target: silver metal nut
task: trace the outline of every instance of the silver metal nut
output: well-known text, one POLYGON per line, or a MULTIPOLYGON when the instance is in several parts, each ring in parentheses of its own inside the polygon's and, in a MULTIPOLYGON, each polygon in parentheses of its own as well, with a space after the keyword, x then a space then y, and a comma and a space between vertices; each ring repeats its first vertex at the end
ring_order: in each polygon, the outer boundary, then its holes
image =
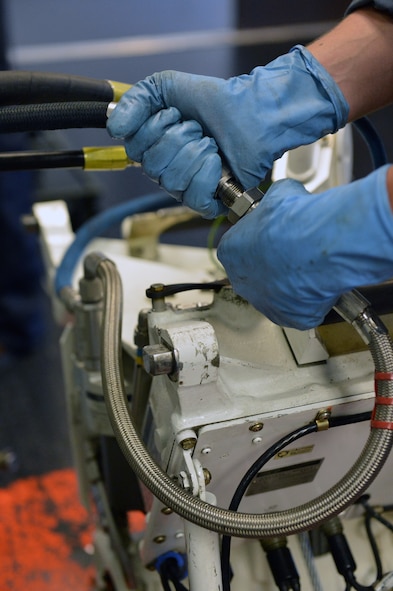
POLYGON ((254 187, 244 192, 236 199, 232 205, 228 214, 228 218, 231 223, 235 223, 241 218, 257 203, 262 199, 263 193, 257 188, 259 187, 254 187))

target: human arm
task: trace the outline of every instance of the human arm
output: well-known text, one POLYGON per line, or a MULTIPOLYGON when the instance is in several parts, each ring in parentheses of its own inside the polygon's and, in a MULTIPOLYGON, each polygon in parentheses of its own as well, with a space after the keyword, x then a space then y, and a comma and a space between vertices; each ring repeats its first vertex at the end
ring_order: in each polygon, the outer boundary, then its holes
POLYGON ((390 14, 370 8, 363 8, 351 13, 330 32, 316 40, 307 47, 311 53, 330 74, 342 91, 349 105, 349 120, 353 121, 378 109, 393 102, 393 19, 390 14))

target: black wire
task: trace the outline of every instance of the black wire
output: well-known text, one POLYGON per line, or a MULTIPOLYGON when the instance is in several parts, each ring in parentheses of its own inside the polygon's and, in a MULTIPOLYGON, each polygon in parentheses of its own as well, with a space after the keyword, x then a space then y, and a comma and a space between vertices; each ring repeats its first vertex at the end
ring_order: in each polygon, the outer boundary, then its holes
MULTIPOLYGON (((311 423, 298 429, 285 436, 273 445, 260 456, 248 470, 240 482, 232 498, 229 508, 230 510, 237 511, 239 505, 249 485, 255 476, 268 461, 289 444, 310 433, 316 432, 318 428, 316 423, 311 423)), ((231 540, 231 536, 223 536, 221 548, 221 559, 222 577, 223 591, 230 591, 230 583, 231 573, 229 557, 230 556, 231 540)))
POLYGON ((159 569, 159 573, 162 584, 165 591, 172 591, 169 583, 172 583, 176 591, 189 591, 181 582, 180 577, 180 571, 178 565, 175 560, 171 559, 166 559, 163 563, 159 569))
POLYGON ((311 423, 295 430, 278 441, 259 457, 244 475, 235 492, 230 503, 229 509, 236 512, 242 499, 252 481, 261 468, 280 451, 285 447, 300 438, 304 436, 317 431, 318 427, 316 423, 311 423))
POLYGON ((334 428, 335 427, 343 426, 365 421, 370 420, 371 416, 371 412, 367 411, 368 412, 359 413, 352 415, 346 415, 329 418, 329 426, 334 428))
MULTIPOLYGON (((237 512, 239 505, 251 482, 265 464, 289 444, 311 433, 318 431, 318 427, 316 423, 311 423, 295 430, 282 438, 274 444, 260 456, 248 470, 240 482, 232 498, 229 509, 237 512)), ((230 560, 231 536, 223 536, 221 548, 221 558, 222 580, 223 591, 230 591, 230 583, 231 575, 230 560)), ((369 420, 371 415, 370 411, 353 415, 333 417, 329 418, 329 426, 332 428, 369 420)))
POLYGON ((376 540, 372 530, 371 524, 372 516, 366 512, 365 514, 364 523, 367 535, 374 559, 376 567, 376 579, 377 581, 381 579, 383 575, 382 563, 381 561, 380 554, 376 540))
POLYGON ((374 586, 365 586, 360 584, 356 579, 353 573, 351 572, 347 572, 346 577, 346 581, 357 591, 375 591, 375 590, 374 586))
POLYGON ((386 519, 367 502, 367 498, 366 497, 362 497, 359 499, 359 503, 363 505, 364 508, 368 515, 378 521, 386 527, 389 531, 393 532, 393 524, 386 519))
POLYGON ((160 578, 164 591, 172 591, 170 586, 168 578, 164 576, 164 575, 160 573, 160 578))

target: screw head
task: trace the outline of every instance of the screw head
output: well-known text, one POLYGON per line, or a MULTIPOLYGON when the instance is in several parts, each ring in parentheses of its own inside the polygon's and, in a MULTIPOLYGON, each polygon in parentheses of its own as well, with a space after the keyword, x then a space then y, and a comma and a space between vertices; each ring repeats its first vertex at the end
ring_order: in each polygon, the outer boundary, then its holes
POLYGON ((169 515, 173 513, 173 510, 169 507, 164 507, 161 509, 161 513, 165 515, 169 515))
POLYGON ((253 432, 257 432, 263 429, 264 425, 262 422, 257 422, 249 427, 249 430, 253 432))
POLYGON ((212 480, 212 476, 210 472, 207 468, 203 468, 203 472, 205 483, 206 485, 210 484, 211 480, 212 480))

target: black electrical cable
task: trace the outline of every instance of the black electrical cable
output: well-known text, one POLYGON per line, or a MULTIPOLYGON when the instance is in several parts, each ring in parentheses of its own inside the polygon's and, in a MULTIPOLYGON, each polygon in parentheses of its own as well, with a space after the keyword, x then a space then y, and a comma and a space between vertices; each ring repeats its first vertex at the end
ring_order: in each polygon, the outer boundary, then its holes
POLYGON ((338 572, 344 578, 345 582, 359 591, 373 591, 375 586, 363 585, 358 582, 355 576, 356 563, 345 535, 339 518, 333 518, 333 519, 323 524, 322 529, 326 536, 330 551, 338 572))
POLYGON ((27 103, 32 104, 55 102, 94 101, 111 102, 113 98, 113 87, 107 80, 98 80, 86 77, 60 74, 29 71, 17 71, 9 70, 0 72, 0 105, 18 105, 27 103))
POLYGON ((108 103, 97 101, 75 101, 75 102, 41 104, 34 105, 13 105, 0 107, 0 133, 26 132, 48 130, 78 128, 106 128, 108 103))
POLYGON ((365 586, 360 584, 356 579, 353 573, 349 571, 346 575, 346 582, 350 584, 356 591, 375 591, 375 590, 374 586, 365 586))
POLYGON ((371 549, 373 555, 376 568, 376 580, 378 581, 382 578, 383 574, 383 570, 382 565, 380 554, 376 540, 372 530, 371 522, 372 518, 367 512, 365 514, 364 523, 368 540, 370 545, 371 549))
MULTIPOLYGON (((248 470, 239 484, 232 498, 229 508, 230 510, 237 511, 240 503, 250 483, 263 466, 280 451, 291 443, 308 434, 316 432, 318 428, 316 423, 311 423, 297 429, 285 436, 273 445, 260 456, 248 470)), ((221 548, 221 559, 222 577, 223 591, 230 591, 230 582, 231 572, 229 558, 230 554, 231 540, 231 536, 223 536, 221 548)))
POLYGON ((74 168, 83 169, 85 164, 85 158, 83 150, 64 150, 60 151, 36 151, 8 152, 0 153, 0 171, 14 171, 48 169, 65 168, 69 169, 74 168))
POLYGON ((161 581, 164 591, 172 591, 172 590, 169 584, 170 582, 174 585, 175 591, 189 591, 181 582, 181 578, 183 574, 176 560, 172 558, 168 558, 162 563, 158 569, 161 581))
MULTIPOLYGON (((383 578, 383 569, 379 549, 374 535, 372 529, 372 520, 374 519, 378 521, 393 532, 393 524, 387 520, 376 510, 368 503, 369 495, 364 495, 356 502, 363 506, 365 512, 364 517, 364 523, 367 535, 375 562, 377 572, 376 577, 377 582, 383 578)), ((386 506, 382 507, 382 512, 391 509, 391 504, 386 506)))
POLYGON ((370 505, 369 504, 367 500, 367 496, 364 496, 360 498, 358 502, 363 506, 365 510, 370 516, 385 526, 389 531, 393 532, 393 524, 387 520, 377 511, 370 505))
MULTIPOLYGON (((273 445, 260 456, 248 470, 240 482, 232 498, 229 509, 236 512, 243 497, 252 481, 265 464, 289 444, 307 435, 318 431, 318 427, 317 423, 311 423, 295 430, 285 436, 273 445)), ((223 591, 230 591, 230 581, 231 575, 230 560, 231 536, 223 536, 222 540, 221 553, 222 583, 223 591)), ((371 415, 370 411, 353 415, 329 417, 329 427, 337 427, 364 421, 370 420, 371 415)))

